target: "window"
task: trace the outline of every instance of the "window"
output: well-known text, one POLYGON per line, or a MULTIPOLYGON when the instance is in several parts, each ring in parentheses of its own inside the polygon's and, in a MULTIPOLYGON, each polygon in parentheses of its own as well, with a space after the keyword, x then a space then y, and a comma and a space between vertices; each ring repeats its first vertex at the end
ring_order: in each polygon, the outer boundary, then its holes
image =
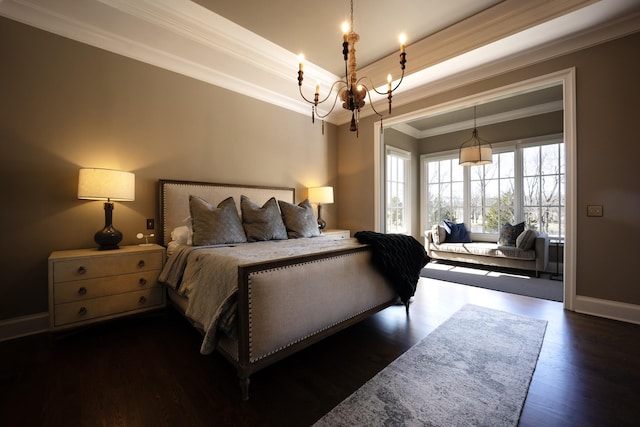
POLYGON ((562 143, 526 147, 522 149, 523 163, 523 217, 528 227, 546 233, 551 237, 559 238, 564 237, 565 220, 564 215, 565 209, 565 177, 564 148, 562 143))
POLYGON ((410 205, 410 177, 411 153, 392 147, 387 147, 386 152, 386 219, 385 224, 387 233, 400 233, 409 234, 411 230, 410 205))
POLYGON ((446 219, 465 223, 469 231, 482 239, 482 235, 492 239, 498 234, 502 225, 508 222, 512 224, 525 221, 527 227, 546 233, 551 237, 564 238, 565 210, 564 189, 565 181, 564 144, 557 139, 538 140, 518 143, 494 144, 493 164, 465 168, 458 165, 458 151, 445 154, 423 156, 424 180, 426 199, 426 211, 422 214, 426 230, 446 219))
POLYGON ((455 159, 447 158, 427 162, 426 167, 426 175, 428 176, 426 197, 427 197, 428 212, 428 224, 439 224, 445 219, 456 222, 460 222, 464 220, 464 201, 463 194, 464 180, 463 167, 459 165, 457 157, 455 159))
POLYGON ((492 155, 492 164, 469 168, 470 190, 470 214, 469 223, 471 233, 499 233, 501 226, 508 222, 513 224, 515 219, 515 200, 514 151, 492 155))

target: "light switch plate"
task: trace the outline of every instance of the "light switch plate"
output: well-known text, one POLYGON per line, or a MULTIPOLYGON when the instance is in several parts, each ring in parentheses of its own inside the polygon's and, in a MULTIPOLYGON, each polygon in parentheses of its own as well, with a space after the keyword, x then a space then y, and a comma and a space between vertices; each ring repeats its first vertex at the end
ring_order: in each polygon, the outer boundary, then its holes
POLYGON ((587 208, 587 216, 592 217, 602 217, 603 215, 603 206, 601 205, 588 205, 587 208))

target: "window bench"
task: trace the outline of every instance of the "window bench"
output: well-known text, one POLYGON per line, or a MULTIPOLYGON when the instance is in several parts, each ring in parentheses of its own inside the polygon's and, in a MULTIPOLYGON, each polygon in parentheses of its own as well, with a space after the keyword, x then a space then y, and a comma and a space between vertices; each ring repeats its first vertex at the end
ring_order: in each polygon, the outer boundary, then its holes
POLYGON ((511 246, 501 246, 496 243, 486 242, 456 243, 443 243, 435 245, 431 229, 425 232, 425 247, 430 258, 460 262, 470 263, 509 268, 534 271, 537 278, 540 273, 546 271, 549 259, 549 236, 540 234, 535 240, 534 247, 528 251, 511 246))

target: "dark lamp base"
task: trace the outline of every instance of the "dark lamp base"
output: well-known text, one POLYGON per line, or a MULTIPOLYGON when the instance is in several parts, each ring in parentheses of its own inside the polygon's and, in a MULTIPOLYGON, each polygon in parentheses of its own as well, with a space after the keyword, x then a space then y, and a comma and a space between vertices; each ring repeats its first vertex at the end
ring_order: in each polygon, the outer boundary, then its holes
POLYGON ((123 236, 122 233, 111 226, 109 226, 95 233, 94 237, 94 241, 99 245, 99 250, 111 250, 119 248, 118 243, 122 241, 123 236))
POLYGON ((105 227, 94 234, 94 240, 99 246, 99 250, 111 250, 119 248, 118 243, 123 239, 123 234, 112 226, 112 219, 113 203, 109 202, 104 203, 105 217, 105 227))
POLYGON ((317 219, 318 227, 320 231, 324 230, 326 227, 326 222, 325 220, 321 218, 321 204, 318 204, 318 215, 317 219))

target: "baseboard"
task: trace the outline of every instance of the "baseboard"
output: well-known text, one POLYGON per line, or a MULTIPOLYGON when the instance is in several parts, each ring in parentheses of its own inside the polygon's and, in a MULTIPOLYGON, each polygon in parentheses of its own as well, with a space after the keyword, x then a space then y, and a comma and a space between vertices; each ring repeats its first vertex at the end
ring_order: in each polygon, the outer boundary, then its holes
POLYGON ((45 312, 31 315, 8 319, 0 321, 0 342, 38 333, 49 331, 49 314, 45 312))
POLYGON ((580 313, 602 317, 631 323, 640 324, 640 305, 631 304, 582 296, 576 295, 574 302, 574 310, 580 313))

